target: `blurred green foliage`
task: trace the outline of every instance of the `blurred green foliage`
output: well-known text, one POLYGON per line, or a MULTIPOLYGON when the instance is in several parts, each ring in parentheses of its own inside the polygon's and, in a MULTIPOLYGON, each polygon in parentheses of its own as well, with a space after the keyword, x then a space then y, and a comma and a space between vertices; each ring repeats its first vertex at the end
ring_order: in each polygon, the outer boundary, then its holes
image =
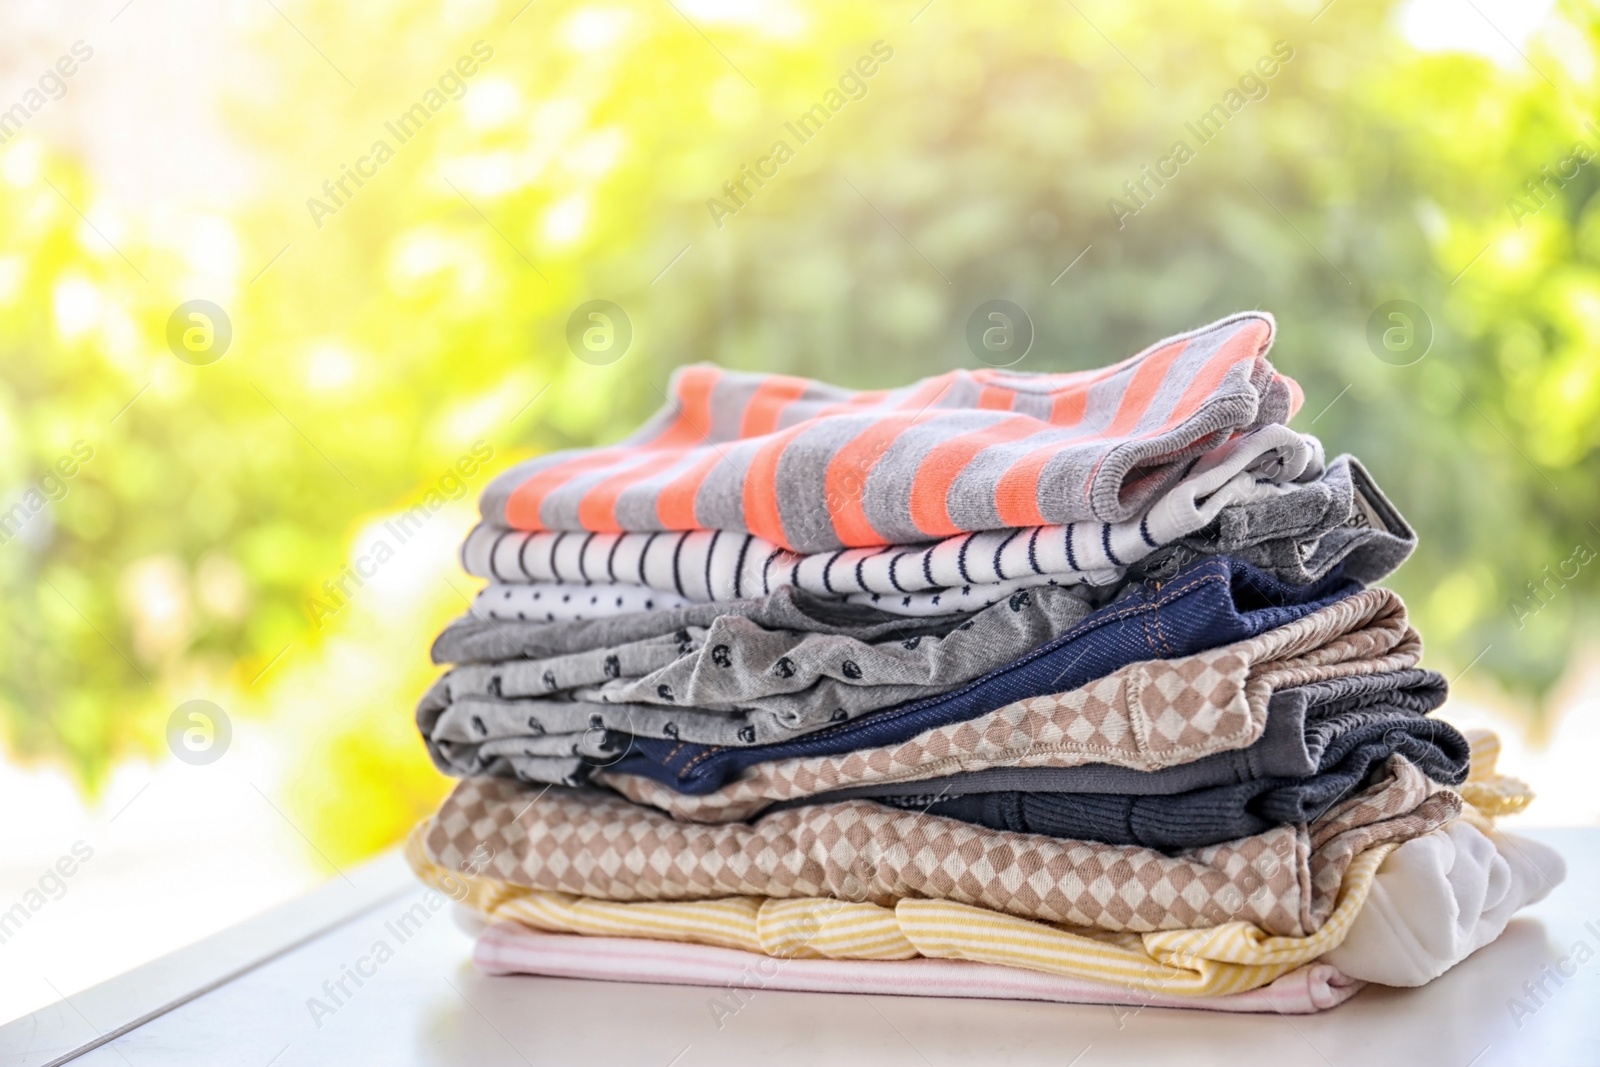
POLYGON ((305 606, 349 561, 363 526, 411 506, 476 439, 495 449, 494 470, 523 454, 619 437, 658 405, 671 368, 700 358, 873 388, 976 362, 963 341, 967 314, 998 296, 1029 310, 1038 336, 1021 369, 1058 370, 1099 365, 1239 308, 1268 308, 1281 324, 1274 359, 1308 397, 1295 424, 1364 459, 1422 535, 1422 548, 1397 577, 1437 665, 1463 669, 1538 703, 1593 625, 1600 566, 1582 566, 1561 586, 1545 580, 1583 545, 1600 551, 1600 163, 1583 166, 1520 220, 1509 202, 1582 140, 1595 150, 1597 15, 1562 7, 1519 69, 1408 47, 1385 0, 1263 6, 1235 0, 1067 5, 1026 2, 767 5, 762 11, 652 2, 347 6, 318 0, 289 8, 339 70, 285 32, 259 42, 267 83, 228 103, 229 124, 257 168, 242 207, 143 216, 123 212, 81 164, 21 137, 0 149, 0 508, 10 507, 81 439, 94 455, 0 553, 0 730, 16 758, 67 763, 93 788, 119 756, 158 752, 171 708, 198 694, 302 738, 296 805, 335 857, 364 854, 394 839, 443 789, 411 734, 409 705, 431 677, 425 643, 471 594, 447 547, 470 524, 470 496, 436 519, 433 540, 387 565, 423 577, 372 592, 319 628, 305 606), (620 303, 637 332, 626 358, 601 368, 574 359, 563 342, 568 312, 592 297, 620 303), (216 300, 233 320, 233 347, 209 367, 179 363, 164 342, 172 308, 193 297, 216 300), (1392 298, 1416 302, 1432 321, 1432 350, 1407 367, 1378 360, 1366 344, 1369 315, 1392 298), (893 53, 805 144, 786 129, 878 43, 893 53), (1206 144, 1187 130, 1280 43, 1293 53, 1206 144), (404 144, 386 128, 481 43, 474 73, 404 144), (1111 203, 1183 138, 1194 155, 1120 227, 1111 203), (782 138, 794 156, 725 218, 707 205, 782 138), (382 139, 393 153, 330 214, 307 206, 382 139), (196 292, 192 277, 232 279, 196 292))

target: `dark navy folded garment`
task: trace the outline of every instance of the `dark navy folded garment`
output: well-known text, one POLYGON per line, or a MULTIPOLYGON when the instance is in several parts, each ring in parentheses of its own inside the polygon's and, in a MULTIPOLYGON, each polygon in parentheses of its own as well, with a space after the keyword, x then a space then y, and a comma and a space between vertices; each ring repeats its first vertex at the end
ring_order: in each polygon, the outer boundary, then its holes
POLYGON ((1225 557, 1212 557, 1193 563, 1170 578, 1131 584, 1116 600, 1094 612, 1069 631, 1013 662, 946 694, 916 700, 784 742, 736 748, 635 737, 626 755, 605 768, 609 771, 646 776, 688 795, 713 792, 749 766, 767 761, 841 753, 901 743, 929 729, 977 717, 1021 699, 1071 690, 1134 662, 1183 656, 1243 640, 1296 620, 1362 589, 1338 568, 1313 585, 1293 586, 1253 567, 1225 557))
POLYGON ((1169 850, 1204 847, 1260 833, 1276 825, 1310 822, 1362 786, 1394 754, 1402 755, 1434 780, 1449 785, 1459 784, 1468 774, 1469 744, 1459 732, 1443 721, 1374 709, 1357 712, 1324 749, 1324 765, 1314 776, 1259 780, 1168 795, 1141 796, 1101 793, 1025 792, 1011 791, 941 797, 938 780, 924 782, 928 795, 882 797, 880 802, 1001 830, 1169 850))

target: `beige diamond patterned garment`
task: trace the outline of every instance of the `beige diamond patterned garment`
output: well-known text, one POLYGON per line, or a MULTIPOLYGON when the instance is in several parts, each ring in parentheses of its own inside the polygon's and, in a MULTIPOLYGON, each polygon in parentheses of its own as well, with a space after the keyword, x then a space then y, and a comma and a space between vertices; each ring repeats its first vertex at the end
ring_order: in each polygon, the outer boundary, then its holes
POLYGON ((745 895, 775 898, 837 896, 889 906, 905 898, 948 900, 1027 918, 1121 932, 1209 927, 1241 919, 1277 936, 1305 936, 1320 927, 1333 908, 1345 870, 1356 853, 1385 842, 1408 840, 1443 825, 1460 814, 1463 802, 1396 755, 1386 766, 1383 778, 1308 826, 1278 826, 1259 835, 1171 856, 1145 848, 1008 833, 861 801, 820 804, 770 814, 751 824, 689 825, 596 789, 533 788, 500 778, 460 782, 428 827, 425 840, 429 860, 450 869, 472 869, 510 883, 610 900, 693 900, 745 895))

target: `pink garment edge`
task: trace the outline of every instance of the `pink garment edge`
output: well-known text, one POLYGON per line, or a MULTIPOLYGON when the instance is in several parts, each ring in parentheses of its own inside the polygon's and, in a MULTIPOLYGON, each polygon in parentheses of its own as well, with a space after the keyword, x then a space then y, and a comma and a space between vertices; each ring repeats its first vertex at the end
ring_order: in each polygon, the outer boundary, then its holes
POLYGON ((920 958, 896 961, 777 958, 730 948, 658 940, 544 933, 504 921, 488 928, 478 937, 473 958, 478 971, 493 976, 520 974, 605 981, 754 989, 1007 1000, 1030 1000, 1069 1004, 1180 1008, 1239 1013, 1311 1014, 1337 1007, 1367 985, 1322 962, 1305 965, 1256 990, 1214 997, 1190 997, 1141 991, 1107 983, 973 961, 920 958))

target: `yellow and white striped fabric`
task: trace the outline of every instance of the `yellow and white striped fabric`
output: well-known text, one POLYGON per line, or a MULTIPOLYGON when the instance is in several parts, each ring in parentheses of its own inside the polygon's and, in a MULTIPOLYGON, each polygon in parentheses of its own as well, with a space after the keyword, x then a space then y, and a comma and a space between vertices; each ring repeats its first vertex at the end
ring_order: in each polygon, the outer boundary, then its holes
POLYGON ((1454 789, 1479 813, 1491 819, 1519 813, 1526 809, 1534 797, 1531 788, 1519 779, 1498 774, 1496 768, 1502 742, 1494 732, 1479 727, 1461 731, 1469 743, 1470 758, 1468 780, 1454 789))
POLYGON ((508 920, 550 932, 695 942, 785 957, 876 960, 928 957, 993 963, 1114 983, 1146 991, 1195 996, 1215 996, 1258 988, 1339 945, 1365 902, 1380 864, 1398 844, 1384 844, 1361 853, 1347 870, 1336 909, 1316 933, 1308 937, 1273 937, 1248 923, 1236 922, 1213 928, 1125 935, 1075 930, 946 901, 905 899, 890 907, 830 898, 773 899, 747 896, 678 903, 604 901, 556 892, 531 890, 502 881, 450 871, 427 860, 418 831, 407 842, 406 856, 422 881, 492 920, 508 920))

